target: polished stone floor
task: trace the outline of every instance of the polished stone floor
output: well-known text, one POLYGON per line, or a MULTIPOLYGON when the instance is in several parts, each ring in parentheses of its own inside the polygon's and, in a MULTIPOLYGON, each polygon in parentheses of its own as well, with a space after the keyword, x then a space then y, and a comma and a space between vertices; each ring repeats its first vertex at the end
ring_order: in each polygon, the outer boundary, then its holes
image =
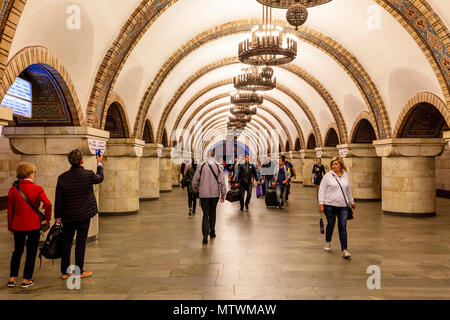
POLYGON ((0 214, 0 271, 5 285, 0 286, 0 299, 450 299, 450 200, 438 199, 437 217, 431 218, 406 218, 382 215, 380 211, 381 203, 359 203, 353 220, 348 223, 349 249, 353 256, 350 262, 340 256, 337 229, 332 244, 332 253, 323 251, 323 237, 319 231, 319 214, 316 207, 314 189, 294 185, 291 198, 284 210, 266 209, 263 199, 253 197, 249 211, 239 211, 238 204, 224 203, 218 207, 217 236, 206 247, 201 244, 201 208, 196 217, 187 217, 187 195, 179 188, 168 194, 162 194, 159 201, 141 203, 141 212, 134 216, 100 217, 100 239, 88 245, 85 269, 94 272, 93 278, 81 279, 81 290, 68 290, 65 281, 58 279, 59 259, 53 266, 51 261, 44 261, 40 270, 38 262, 34 277, 35 287, 25 290, 19 288, 9 289, 5 287, 9 272, 9 261, 13 246, 12 238, 6 230, 5 213, 0 214), (367 289, 367 267, 377 265, 381 270, 381 290, 367 289))

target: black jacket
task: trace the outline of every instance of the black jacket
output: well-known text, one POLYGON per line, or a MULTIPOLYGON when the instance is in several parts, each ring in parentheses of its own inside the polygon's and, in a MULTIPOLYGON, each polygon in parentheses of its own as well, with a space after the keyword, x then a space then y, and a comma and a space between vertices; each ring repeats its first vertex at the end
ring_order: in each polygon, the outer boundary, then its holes
POLYGON ((255 180, 259 180, 259 176, 257 172, 256 168, 253 164, 249 163, 247 164, 240 164, 238 168, 238 172, 237 174, 236 181, 243 182, 251 183, 251 179, 254 178, 255 180))
POLYGON ((91 170, 85 170, 84 167, 78 166, 73 166, 70 170, 60 175, 57 183, 55 199, 55 219, 61 218, 63 223, 66 222, 70 222, 83 221, 93 217, 98 213, 98 209, 93 187, 94 184, 100 184, 103 180, 103 166, 97 166, 97 173, 95 173, 91 170))

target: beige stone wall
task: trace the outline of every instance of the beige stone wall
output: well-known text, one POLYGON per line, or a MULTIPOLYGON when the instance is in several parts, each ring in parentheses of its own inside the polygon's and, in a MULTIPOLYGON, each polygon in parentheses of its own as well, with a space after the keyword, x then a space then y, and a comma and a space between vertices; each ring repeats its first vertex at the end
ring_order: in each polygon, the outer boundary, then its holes
POLYGON ((349 157, 343 160, 348 171, 352 193, 354 199, 381 199, 381 158, 369 158, 349 157))
POLYGON ((16 168, 19 163, 21 158, 20 155, 14 154, 11 150, 9 144, 9 139, 2 137, 0 137, 0 197, 6 197, 12 184, 16 179, 16 168))
POLYGON ((180 184, 180 173, 181 165, 172 163, 172 186, 175 187, 179 186, 180 184))
POLYGON ((139 185, 139 199, 154 199, 159 198, 160 186, 160 159, 157 157, 142 157, 140 161, 140 169, 139 176, 140 180, 139 185))
POLYGON ((298 183, 304 182, 303 181, 303 159, 299 158, 293 158, 290 160, 293 165, 296 172, 296 179, 294 179, 291 181, 298 183))
POLYGON ((436 158, 436 188, 440 190, 450 191, 450 147, 447 145, 444 152, 441 156, 437 157, 436 158))
POLYGON ((315 159, 311 158, 307 158, 303 159, 303 185, 306 186, 314 186, 314 185, 312 181, 313 176, 312 171, 313 166, 315 163, 316 162, 315 159))
POLYGON ((139 210, 139 177, 140 159, 137 157, 118 157, 110 156, 105 158, 104 163, 105 178, 103 182, 100 186, 100 202, 99 211, 102 213, 125 213, 134 212, 139 210))
POLYGON ((382 157, 382 210, 384 211, 414 214, 427 213, 434 213, 436 208, 435 201, 436 188, 435 161, 435 157, 382 157))
POLYGON ((159 164, 160 172, 160 191, 172 191, 172 177, 173 173, 172 168, 173 163, 171 158, 160 158, 159 164))

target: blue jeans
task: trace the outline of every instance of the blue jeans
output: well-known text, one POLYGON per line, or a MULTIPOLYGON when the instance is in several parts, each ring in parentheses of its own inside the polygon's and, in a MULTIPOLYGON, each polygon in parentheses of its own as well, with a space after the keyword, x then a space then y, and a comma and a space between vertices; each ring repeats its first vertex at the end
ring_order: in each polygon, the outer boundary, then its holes
POLYGON ((277 202, 278 206, 284 206, 286 200, 286 196, 287 186, 279 183, 277 183, 276 186, 276 192, 277 202))
POLYGON ((346 228, 347 222, 347 216, 348 214, 347 207, 339 207, 324 205, 324 212, 326 216, 327 220, 326 235, 326 241, 331 242, 335 224, 336 222, 336 215, 338 219, 338 225, 339 237, 342 251, 347 249, 347 232, 346 228))

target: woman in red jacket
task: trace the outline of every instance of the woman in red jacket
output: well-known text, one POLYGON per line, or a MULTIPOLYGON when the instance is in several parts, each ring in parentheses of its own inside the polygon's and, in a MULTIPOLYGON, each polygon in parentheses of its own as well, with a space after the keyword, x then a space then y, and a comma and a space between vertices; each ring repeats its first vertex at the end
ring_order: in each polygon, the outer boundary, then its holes
MULTIPOLYGON (((21 287, 26 288, 30 287, 35 284, 32 278, 40 237, 40 229, 41 223, 40 218, 36 212, 32 209, 22 197, 17 189, 14 185, 9 191, 8 198, 8 230, 14 234, 14 240, 15 246, 11 261, 10 278, 8 282, 8 287, 14 287, 19 271, 21 258, 24 251, 25 241, 27 250, 23 279, 21 287)), ((44 192, 43 188, 33 183, 36 171, 36 167, 30 163, 21 163, 17 168, 17 177, 19 180, 19 187, 34 207, 39 210, 42 201, 45 212, 45 219, 42 223, 51 220, 51 214, 52 206, 44 192)))

